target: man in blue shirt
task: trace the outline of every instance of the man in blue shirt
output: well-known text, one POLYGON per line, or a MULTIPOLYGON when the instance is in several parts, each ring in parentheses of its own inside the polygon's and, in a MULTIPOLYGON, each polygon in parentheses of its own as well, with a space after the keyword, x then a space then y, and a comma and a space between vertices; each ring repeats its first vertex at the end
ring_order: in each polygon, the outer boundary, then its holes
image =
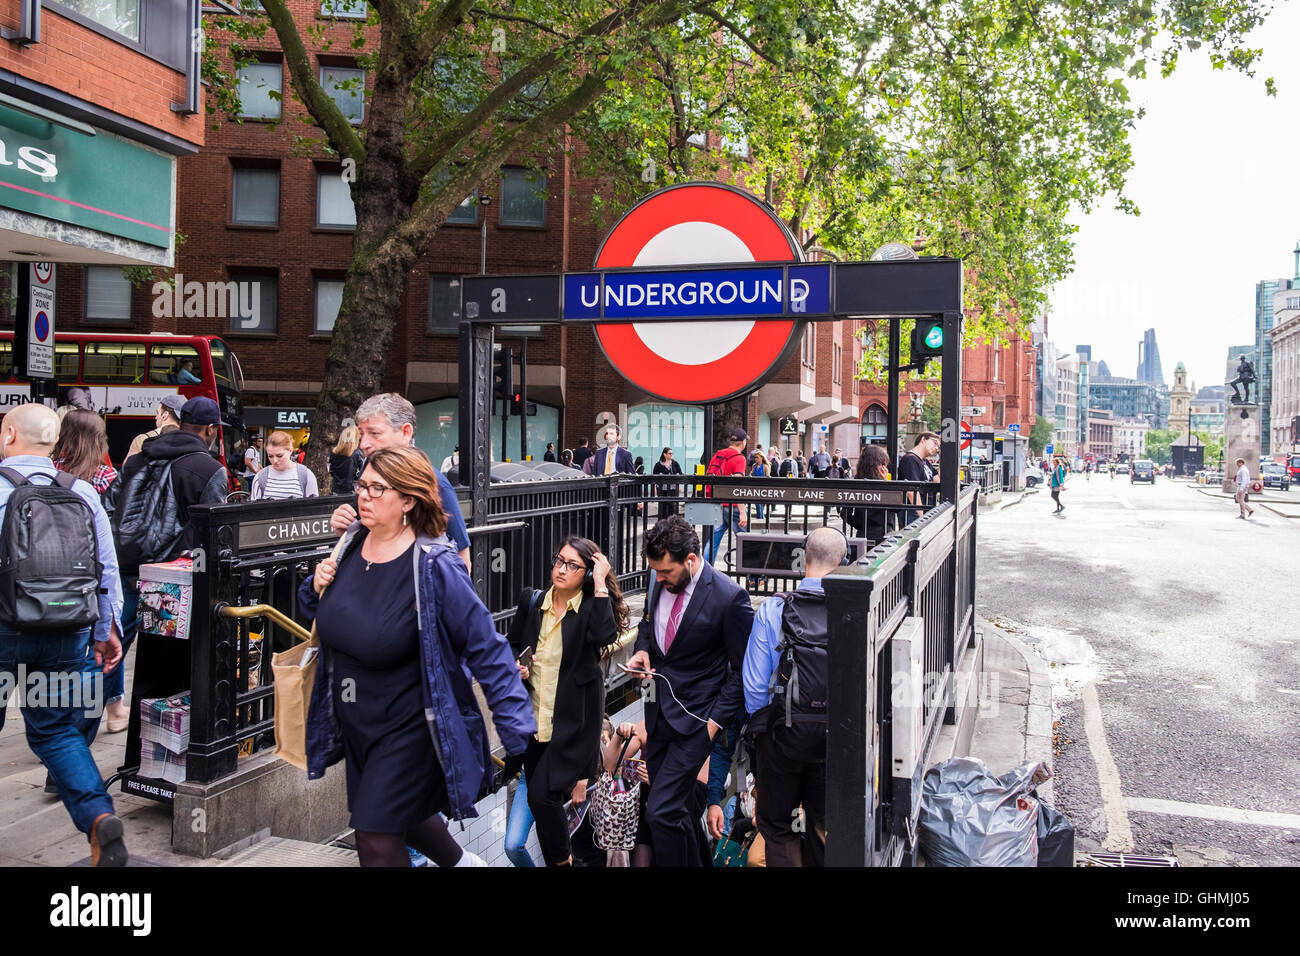
MULTIPOLYGON (((360 451, 368 457, 375 449, 396 446, 414 446, 416 415, 413 404, 397 393, 383 393, 367 399, 357 410, 356 423, 361 434, 360 451)), ((468 570, 471 564, 468 532, 455 490, 445 475, 435 469, 439 488, 440 500, 447 519, 447 533, 468 570)), ((331 529, 341 535, 358 519, 354 507, 345 504, 336 509, 331 518, 331 529)))
POLYGON ((742 668, 745 708, 755 715, 750 722, 756 749, 757 828, 765 840, 767 866, 824 865, 824 840, 826 727, 824 705, 820 715, 792 713, 791 726, 786 726, 787 711, 784 696, 773 702, 774 676, 784 654, 784 621, 797 612, 804 646, 811 648, 804 660, 816 663, 820 648, 820 683, 825 683, 826 610, 821 578, 843 563, 848 543, 838 529, 822 527, 809 534, 804 547, 805 575, 794 596, 778 596, 765 601, 756 612, 742 668))
MULTIPOLYGON (((118 626, 123 600, 110 523, 96 491, 89 483, 77 479, 72 488, 93 512, 98 559, 103 568, 98 598, 99 616, 93 628, 54 634, 25 634, 0 621, 0 727, 10 693, 20 693, 28 744, 45 766, 77 828, 88 835, 93 866, 124 866, 128 855, 122 839, 123 829, 83 734, 93 714, 95 726, 102 709, 103 682, 95 672, 120 666, 122 655, 118 626)), ((5 467, 21 474, 33 485, 49 485, 56 471, 49 456, 58 437, 59 419, 51 409, 39 404, 23 404, 10 411, 0 425, 0 453, 5 467)), ((14 485, 0 476, 0 521, 2 525, 14 485)))

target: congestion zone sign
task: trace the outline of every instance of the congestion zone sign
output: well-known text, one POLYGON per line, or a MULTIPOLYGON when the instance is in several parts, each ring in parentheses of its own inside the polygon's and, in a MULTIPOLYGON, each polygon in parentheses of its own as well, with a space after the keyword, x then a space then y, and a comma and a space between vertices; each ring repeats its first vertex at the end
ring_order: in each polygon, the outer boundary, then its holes
MULTIPOLYGON (((762 269, 612 273, 565 276, 565 319, 593 319, 596 339, 612 365, 633 384, 652 395, 672 401, 710 403, 747 393, 766 379, 795 348, 805 323, 799 314, 826 312, 829 302, 828 273, 824 266, 785 265, 762 269), (627 321, 645 313, 652 309, 656 321, 627 321), (657 316, 690 316, 692 321, 660 321, 657 316), (751 316, 755 318, 710 322, 708 317, 751 316)), ((755 197, 720 183, 690 183, 658 190, 627 211, 604 241, 594 262, 597 269, 693 266, 802 261, 803 251, 780 219, 755 197)))

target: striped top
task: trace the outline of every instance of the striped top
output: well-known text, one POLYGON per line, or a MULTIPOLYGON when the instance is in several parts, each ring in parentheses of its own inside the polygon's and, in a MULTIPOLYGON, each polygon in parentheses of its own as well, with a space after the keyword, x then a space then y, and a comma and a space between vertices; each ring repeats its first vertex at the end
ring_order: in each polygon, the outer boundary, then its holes
POLYGON ((289 471, 281 472, 268 466, 264 492, 260 497, 269 500, 278 500, 298 498, 303 497, 302 491, 296 463, 289 471))

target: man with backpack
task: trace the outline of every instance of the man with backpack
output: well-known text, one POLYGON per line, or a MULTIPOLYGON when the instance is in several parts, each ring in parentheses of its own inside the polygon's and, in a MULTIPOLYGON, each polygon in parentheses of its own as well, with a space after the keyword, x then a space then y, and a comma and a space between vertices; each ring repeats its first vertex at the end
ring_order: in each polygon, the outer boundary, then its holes
POLYGON ((90 750, 88 720, 98 726, 103 684, 101 671, 118 667, 124 657, 116 625, 122 606, 122 593, 108 517, 93 486, 55 469, 50 455, 59 434, 59 418, 49 407, 27 403, 11 410, 0 425, 0 600, 0 727, 4 722, 10 692, 19 693, 28 744, 46 768, 77 828, 89 837, 92 866, 124 866, 127 860, 122 827, 90 750))
POLYGON ((757 827, 767 846, 767 866, 824 866, 827 667, 827 608, 821 578, 842 564, 847 552, 847 541, 837 529, 822 527, 811 532, 804 544, 805 576, 795 591, 765 601, 756 612, 742 668, 746 710, 754 714, 748 728, 756 748, 757 827))
MULTIPOLYGON (((706 474, 720 476, 743 475, 746 467, 746 458, 744 451, 748 441, 748 434, 738 426, 729 433, 729 445, 717 451, 706 468, 706 474)), ((711 546, 705 558, 712 564, 722 539, 730 525, 737 533, 747 527, 747 515, 741 506, 723 505, 723 521, 714 529, 711 546)))
MULTIPOLYGON (((140 564, 166 562, 202 545, 189 510, 196 505, 224 503, 227 491, 228 473, 210 451, 219 439, 222 422, 218 404, 208 397, 191 398, 182 406, 180 428, 144 441, 141 453, 124 464, 119 502, 111 521, 126 594, 123 612, 124 648, 129 648, 136 635, 138 614, 138 577, 140 564)), ((190 669, 190 642, 158 637, 137 652, 132 700, 170 696, 188 689, 190 669)), ((126 752, 124 767, 139 764, 139 712, 137 706, 130 707, 128 737, 135 742, 126 752)))

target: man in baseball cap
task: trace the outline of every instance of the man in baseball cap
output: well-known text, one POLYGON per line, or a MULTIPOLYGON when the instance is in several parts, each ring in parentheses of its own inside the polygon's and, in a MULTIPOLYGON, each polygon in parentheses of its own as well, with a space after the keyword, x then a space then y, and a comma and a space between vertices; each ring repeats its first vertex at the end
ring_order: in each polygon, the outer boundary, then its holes
POLYGON ((221 419, 219 407, 215 401, 206 397, 198 397, 187 400, 181 408, 181 425, 216 426, 231 427, 221 419))
POLYGON ((124 459, 128 459, 140 452, 144 441, 166 431, 170 431, 179 428, 181 419, 182 409, 186 402, 186 398, 182 395, 173 393, 163 396, 155 413, 156 428, 136 436, 133 440, 124 459))

